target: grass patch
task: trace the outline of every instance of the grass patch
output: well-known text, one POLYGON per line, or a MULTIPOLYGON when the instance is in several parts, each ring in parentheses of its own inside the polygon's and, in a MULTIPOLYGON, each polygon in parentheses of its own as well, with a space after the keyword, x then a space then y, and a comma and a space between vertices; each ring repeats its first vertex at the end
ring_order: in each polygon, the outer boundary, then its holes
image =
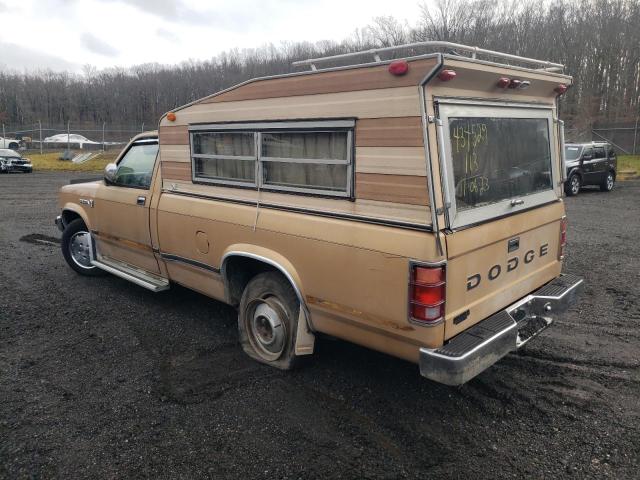
POLYGON ((640 155, 618 155, 618 171, 624 171, 628 170, 630 171, 634 171, 640 174, 640 155))
MULTIPOLYGON (((97 156, 86 162, 79 164, 75 164, 70 161, 59 160, 63 152, 29 153, 23 155, 31 160, 34 171, 102 171, 107 164, 114 161, 119 153, 118 149, 113 151, 99 152, 97 156)), ((76 151, 75 154, 84 153, 80 151, 76 151)))

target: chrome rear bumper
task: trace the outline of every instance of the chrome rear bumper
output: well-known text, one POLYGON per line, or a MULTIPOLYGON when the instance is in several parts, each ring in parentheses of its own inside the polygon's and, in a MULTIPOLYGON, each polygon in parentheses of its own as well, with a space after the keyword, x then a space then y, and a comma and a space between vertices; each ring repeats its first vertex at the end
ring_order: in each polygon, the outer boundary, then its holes
POLYGON ((432 380, 449 385, 460 385, 470 380, 510 352, 522 346, 550 325, 553 321, 551 315, 562 313, 573 303, 583 287, 583 279, 572 275, 564 274, 505 309, 478 323, 454 337, 439 349, 420 348, 420 358, 419 363, 421 375, 432 380))

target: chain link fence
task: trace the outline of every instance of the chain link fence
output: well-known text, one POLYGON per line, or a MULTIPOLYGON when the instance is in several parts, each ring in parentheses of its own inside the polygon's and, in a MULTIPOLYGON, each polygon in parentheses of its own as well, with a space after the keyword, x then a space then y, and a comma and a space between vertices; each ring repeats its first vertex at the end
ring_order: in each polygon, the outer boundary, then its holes
POLYGON ((640 154, 640 117, 634 121, 601 123, 597 122, 592 129, 593 141, 606 141, 612 144, 618 153, 635 155, 640 154))
MULTIPOLYGON (((156 129, 155 125, 126 125, 82 123, 70 123, 63 125, 47 125, 38 123, 15 126, 3 124, 0 141, 0 148, 10 148, 33 151, 86 150, 90 151, 120 149, 132 138, 145 130, 156 129)), ((618 153, 640 155, 640 117, 634 121, 620 122, 596 122, 591 129, 591 139, 595 141, 606 141, 612 144, 618 153)), ((588 141, 588 132, 573 132, 569 130, 566 136, 574 141, 588 141)))
MULTIPOLYGON (((10 148, 38 152, 68 150, 74 150, 103 151, 122 148, 131 138, 145 130, 145 124, 135 126, 127 125, 75 123, 70 122, 64 125, 47 125, 39 123, 22 125, 2 125, 0 148, 10 148)), ((155 129, 155 125, 149 125, 146 130, 155 129)))

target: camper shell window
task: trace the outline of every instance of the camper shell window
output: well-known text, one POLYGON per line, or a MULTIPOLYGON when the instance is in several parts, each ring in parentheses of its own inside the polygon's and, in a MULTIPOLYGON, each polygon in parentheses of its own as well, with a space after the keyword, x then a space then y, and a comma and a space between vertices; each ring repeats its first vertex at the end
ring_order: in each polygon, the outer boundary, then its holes
POLYGON ((299 122, 275 122, 194 126, 190 127, 191 141, 191 152, 194 182, 212 183, 250 187, 270 190, 351 198, 353 189, 353 134, 354 120, 339 121, 299 122))
POLYGON ((553 137, 553 115, 550 107, 525 104, 497 104, 450 99, 442 99, 439 106, 441 124, 439 135, 442 146, 441 159, 447 172, 446 185, 450 197, 449 222, 452 228, 477 223, 552 201, 557 200, 554 178, 559 178, 556 144, 553 137))
POLYGON ((192 146, 193 170, 195 177, 209 180, 236 183, 247 185, 255 185, 255 169, 256 153, 254 134, 244 132, 203 132, 192 134, 191 140, 192 146))

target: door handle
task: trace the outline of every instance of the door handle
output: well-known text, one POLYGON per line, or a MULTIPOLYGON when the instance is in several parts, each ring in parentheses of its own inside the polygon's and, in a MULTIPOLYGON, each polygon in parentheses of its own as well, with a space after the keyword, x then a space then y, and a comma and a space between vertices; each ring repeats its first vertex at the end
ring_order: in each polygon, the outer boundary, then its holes
POLYGON ((511 204, 512 208, 513 207, 517 206, 522 205, 524 204, 524 200, 520 199, 513 199, 510 204, 511 204))
POLYGON ((144 196, 138 196, 136 201, 137 205, 142 206, 144 206, 146 202, 146 197, 144 196))

